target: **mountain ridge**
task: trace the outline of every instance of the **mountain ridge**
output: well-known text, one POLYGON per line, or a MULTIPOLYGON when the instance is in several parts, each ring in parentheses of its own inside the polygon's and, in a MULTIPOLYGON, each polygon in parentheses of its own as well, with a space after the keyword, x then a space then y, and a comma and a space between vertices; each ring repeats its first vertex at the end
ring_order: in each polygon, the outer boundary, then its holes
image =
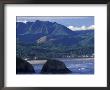
MULTIPOLYGON (((60 52, 62 53, 64 52, 68 52, 76 50, 74 53, 81 54, 80 51, 81 49, 85 51, 86 53, 86 48, 88 51, 89 49, 91 53, 87 52, 86 54, 93 54, 94 52, 94 30, 87 30, 77 31, 73 31, 63 25, 59 24, 55 22, 45 21, 36 20, 35 22, 28 22, 24 23, 20 22, 16 22, 16 29, 17 47, 17 56, 19 53, 18 51, 21 51, 23 47, 23 49, 26 54, 26 57, 29 53, 30 55, 30 52, 35 54, 36 52, 36 55, 40 54, 42 56, 46 55, 48 56, 47 57, 54 56, 54 54, 56 54, 60 52), (46 53, 46 51, 48 51, 48 55, 46 53), (28 50, 25 49, 29 48, 28 49, 28 50), (39 51, 40 50, 42 51, 39 51)), ((61 56, 60 54, 59 56, 61 56)))

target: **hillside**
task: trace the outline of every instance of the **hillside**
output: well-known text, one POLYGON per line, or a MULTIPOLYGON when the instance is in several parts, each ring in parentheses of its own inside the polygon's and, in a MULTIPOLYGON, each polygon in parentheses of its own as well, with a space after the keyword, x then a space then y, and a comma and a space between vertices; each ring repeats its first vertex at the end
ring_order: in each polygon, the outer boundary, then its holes
POLYGON ((36 20, 35 22, 30 22, 24 23, 20 22, 16 22, 16 31, 17 49, 17 56, 24 57, 35 57, 35 56, 39 58, 62 57, 69 55, 69 56, 74 55, 74 56, 83 55, 92 55, 94 52, 94 30, 86 30, 76 31, 72 31, 63 25, 59 24, 55 22, 43 21, 36 20))

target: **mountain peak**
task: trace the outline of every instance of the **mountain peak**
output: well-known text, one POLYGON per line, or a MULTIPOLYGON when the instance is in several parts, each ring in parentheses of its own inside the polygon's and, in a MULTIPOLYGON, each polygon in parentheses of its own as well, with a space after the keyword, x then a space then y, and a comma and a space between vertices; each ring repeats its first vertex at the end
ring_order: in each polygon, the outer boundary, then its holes
POLYGON ((57 35, 68 35, 74 32, 68 29, 68 28, 63 25, 57 23, 57 22, 43 21, 37 20, 34 22, 28 22, 24 24, 19 24, 21 23, 17 22, 17 34, 23 34, 21 35, 28 34, 40 34, 47 35, 51 35, 51 34, 56 36, 57 35))

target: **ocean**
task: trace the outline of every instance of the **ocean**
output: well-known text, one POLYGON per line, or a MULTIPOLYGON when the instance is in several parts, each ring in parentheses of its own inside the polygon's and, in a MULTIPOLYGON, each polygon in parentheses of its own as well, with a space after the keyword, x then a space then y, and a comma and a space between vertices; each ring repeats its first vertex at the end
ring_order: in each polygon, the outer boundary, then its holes
MULTIPOLYGON (((55 58, 65 63, 66 67, 73 72, 70 74, 94 74, 94 58, 55 58)), ((40 72, 43 66, 43 64, 35 64, 33 65, 35 70, 36 74, 40 74, 40 72)))

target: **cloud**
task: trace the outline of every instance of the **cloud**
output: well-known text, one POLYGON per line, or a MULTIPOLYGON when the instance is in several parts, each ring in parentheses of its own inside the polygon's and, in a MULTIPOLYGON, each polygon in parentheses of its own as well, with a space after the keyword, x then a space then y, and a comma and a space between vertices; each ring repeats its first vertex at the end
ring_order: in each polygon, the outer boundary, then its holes
POLYGON ((94 27, 96 26, 92 25, 87 28, 89 29, 94 29, 94 27))
POLYGON ((83 30, 92 30, 90 29, 94 30, 94 25, 90 25, 92 26, 83 26, 79 27, 75 26, 68 26, 69 29, 73 31, 75 31, 80 30, 78 31, 83 30))
POLYGON ((16 22, 21 22, 26 24, 28 21, 24 20, 26 21, 18 21, 16 22))

